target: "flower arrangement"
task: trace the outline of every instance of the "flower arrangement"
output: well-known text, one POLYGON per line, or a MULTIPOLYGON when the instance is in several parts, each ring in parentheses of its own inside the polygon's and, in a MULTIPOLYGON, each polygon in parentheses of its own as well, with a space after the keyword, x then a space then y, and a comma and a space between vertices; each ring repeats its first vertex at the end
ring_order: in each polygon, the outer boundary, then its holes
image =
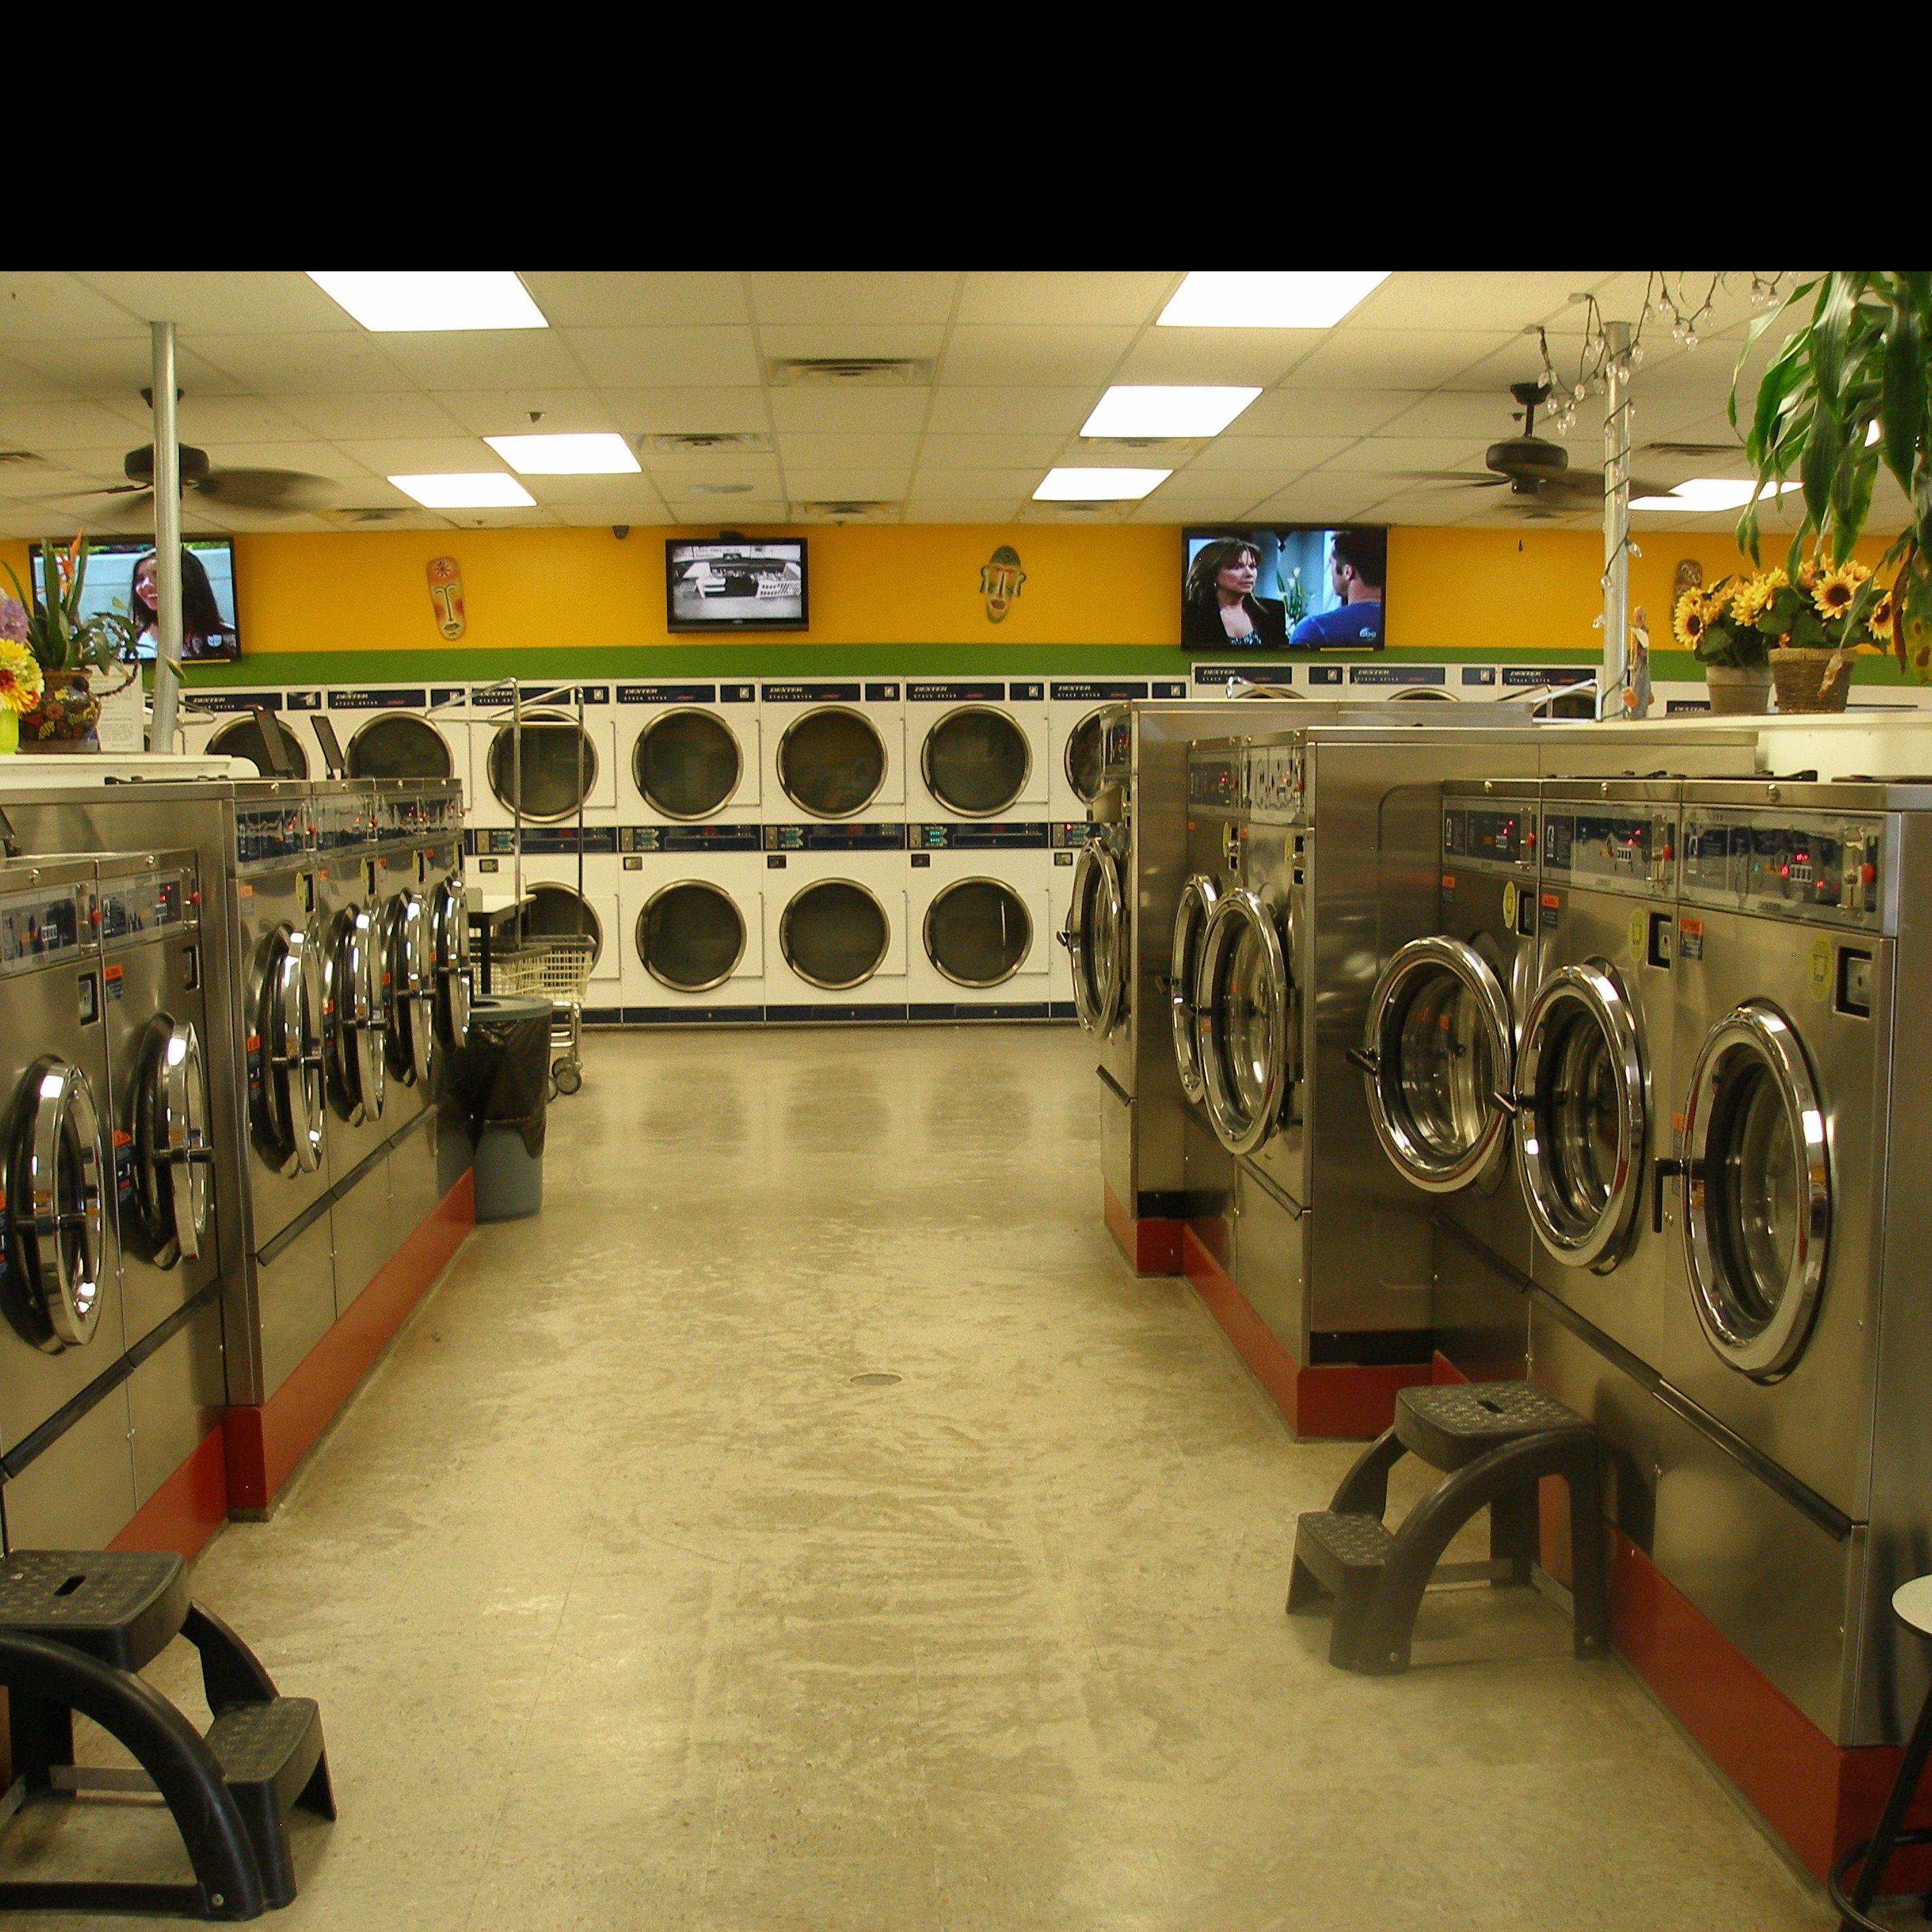
POLYGON ((44 674, 103 669, 133 656, 140 631, 130 614, 117 608, 84 616, 80 614, 88 553, 84 533, 78 533, 64 550, 58 550, 50 539, 40 542, 42 594, 36 596, 26 591, 9 564, 4 567, 16 594, 5 602, 20 612, 20 636, 44 674))
MULTIPOLYGON (((15 718, 37 709, 40 702, 45 686, 39 664, 24 645, 0 633, 0 708, 15 718)), ((0 626, 6 622, 5 605, 10 604, 16 611, 20 608, 13 599, 0 600, 0 626)))
POLYGON ((1873 572, 1856 560, 1838 564, 1807 560, 1799 562, 1795 578, 1782 567, 1726 577, 1708 590, 1696 586, 1683 592, 1673 613, 1673 632, 1678 642, 1707 664, 1736 666, 1764 665, 1772 648, 1828 650, 1846 658, 1860 650, 1884 648, 1892 644, 1894 626, 1892 595, 1882 586, 1871 585, 1873 572))

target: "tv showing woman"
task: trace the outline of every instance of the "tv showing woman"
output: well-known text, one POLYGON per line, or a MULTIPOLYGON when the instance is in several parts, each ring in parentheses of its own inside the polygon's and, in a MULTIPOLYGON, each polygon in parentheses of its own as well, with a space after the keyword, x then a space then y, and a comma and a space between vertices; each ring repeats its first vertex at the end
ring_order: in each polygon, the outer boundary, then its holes
POLYGON ((1258 548, 1243 538, 1228 538, 1208 542, 1195 555, 1184 582, 1181 642, 1186 648, 1218 650, 1230 647, 1280 649, 1287 645, 1288 634, 1283 602, 1255 595, 1261 562, 1258 548))
MULTIPOLYGON (((234 656, 236 626, 223 618, 211 583, 200 561, 185 548, 182 553, 182 657, 184 661, 234 656)), ((158 574, 157 554, 151 551, 141 556, 135 565, 130 585, 130 613, 140 628, 139 647, 142 656, 152 655, 156 648, 158 631, 158 574)))

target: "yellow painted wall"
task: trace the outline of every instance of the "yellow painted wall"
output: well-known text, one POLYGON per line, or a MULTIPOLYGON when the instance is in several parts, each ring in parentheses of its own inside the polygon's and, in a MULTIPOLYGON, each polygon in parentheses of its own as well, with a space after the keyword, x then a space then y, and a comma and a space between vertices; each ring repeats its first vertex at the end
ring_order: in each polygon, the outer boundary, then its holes
MULTIPOLYGON (((662 530, 637 527, 621 542, 607 529, 244 535, 236 538, 239 624, 248 653, 435 649, 441 646, 428 593, 424 567, 433 556, 454 555, 463 571, 468 621, 466 649, 633 646, 665 644, 662 530)), ((812 629, 804 636, 766 635, 808 656, 813 644, 972 644, 1169 645, 1178 642, 1181 536, 1172 526, 930 526, 810 528, 812 629), (1021 596, 998 627, 988 623, 979 589, 980 568, 1001 544, 1018 549, 1027 577, 1021 596)), ((1597 647, 1601 539, 1594 531, 1399 528, 1390 532, 1393 641, 1400 649, 1589 650, 1597 647)), ((1709 583, 1742 564, 1726 529, 1705 533, 1642 532, 1631 571, 1631 602, 1648 607, 1654 642, 1666 643, 1671 582, 1679 558, 1696 557, 1709 583)), ((0 554, 26 581, 26 545, 4 541, 0 554)), ((1876 562, 1885 539, 1862 544, 1859 555, 1876 562)))

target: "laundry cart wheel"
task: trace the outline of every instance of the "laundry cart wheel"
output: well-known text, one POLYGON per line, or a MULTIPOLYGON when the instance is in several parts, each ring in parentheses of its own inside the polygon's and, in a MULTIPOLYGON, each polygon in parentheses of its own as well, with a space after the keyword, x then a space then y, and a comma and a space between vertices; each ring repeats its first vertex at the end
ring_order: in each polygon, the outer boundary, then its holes
POLYGON ((552 1092, 573 1096, 580 1090, 583 1082, 580 1064, 572 1058, 565 1058, 554 1062, 551 1070, 552 1092))

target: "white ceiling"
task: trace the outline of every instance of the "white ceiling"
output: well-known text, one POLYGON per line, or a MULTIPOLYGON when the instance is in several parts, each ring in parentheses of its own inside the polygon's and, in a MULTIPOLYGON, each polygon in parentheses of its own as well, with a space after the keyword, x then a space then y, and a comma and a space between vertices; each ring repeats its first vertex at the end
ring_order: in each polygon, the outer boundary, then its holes
MULTIPOLYGON (((1538 374, 1537 324, 1546 326, 1559 368, 1577 358, 1587 290, 1612 318, 1636 319, 1647 278, 1632 272, 1396 272, 1332 331, 1156 329, 1153 324, 1182 273, 526 272, 523 278, 552 326, 547 331, 370 335, 298 272, 0 273, 0 449, 26 454, 0 460, 0 534, 31 537, 149 521, 140 505, 92 494, 122 479, 123 452, 148 439, 149 320, 178 323, 181 434, 221 466, 298 470, 333 480, 338 508, 326 514, 269 516, 188 500, 190 528, 299 530, 362 527, 356 512, 389 511, 388 527, 780 524, 824 499, 884 500, 890 520, 952 522, 1356 519, 1422 525, 1525 524, 1498 490, 1431 480, 1430 472, 1481 472, 1485 446, 1514 432, 1508 384, 1538 374), (502 469, 482 436, 539 430, 755 434, 767 448, 743 455, 642 452, 639 476, 526 478, 535 509, 439 514, 422 511, 383 480, 388 473, 502 469), (1254 383, 1265 393, 1220 437, 1139 453, 1082 442, 1076 431, 1111 382, 1254 383), (1081 461, 1173 467, 1170 479, 1139 504, 1086 512, 1030 501, 1048 466, 1081 461), (774 358, 884 356, 932 363, 931 383, 890 388, 773 386, 774 358)), ((1668 484, 1693 476, 1745 473, 1724 405, 1750 308, 1744 286, 1719 290, 1706 344, 1686 351, 1653 319, 1634 384, 1639 475, 1668 484), (1643 453, 1658 439, 1725 444, 1732 454, 1688 458, 1643 453)), ((1601 460, 1588 404, 1568 439, 1574 467, 1601 460)), ((1592 513, 1534 520, 1529 527, 1591 525, 1592 513)), ((1717 529, 1722 515, 1644 522, 1717 529)), ((1700 296, 1710 272, 1682 272, 1700 296)))

